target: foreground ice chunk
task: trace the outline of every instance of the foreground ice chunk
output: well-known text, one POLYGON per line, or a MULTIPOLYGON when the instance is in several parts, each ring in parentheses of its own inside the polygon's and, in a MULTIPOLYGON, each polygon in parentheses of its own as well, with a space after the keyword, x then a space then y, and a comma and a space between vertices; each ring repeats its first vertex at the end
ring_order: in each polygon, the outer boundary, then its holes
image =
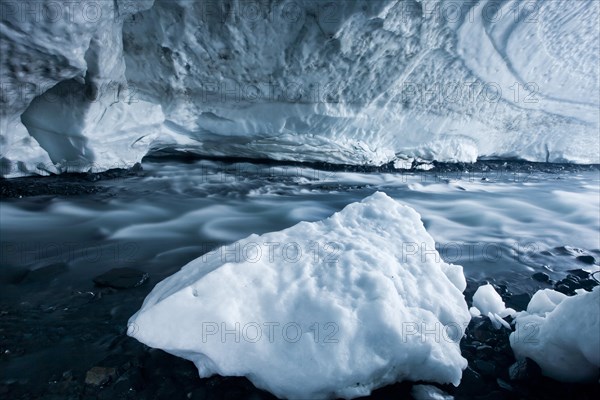
POLYGON ((328 218, 314 223, 302 222, 283 231, 251 236, 192 261, 179 272, 159 283, 145 300, 143 306, 130 320, 128 334, 146 344, 194 361, 202 378, 215 374, 247 377, 257 386, 285 398, 350 398, 366 395, 373 389, 400 380, 426 381, 458 384, 467 362, 460 354, 459 342, 470 319, 470 315, 462 293, 466 285, 461 266, 448 265, 440 259, 433 240, 426 231, 417 212, 378 192, 359 203, 354 203, 328 218))
POLYGON ((516 356, 520 358, 529 357, 539 364, 544 375, 564 382, 590 381, 599 379, 600 357, 600 287, 596 287, 592 292, 579 293, 575 296, 569 297, 550 289, 540 290, 532 297, 526 312, 518 313, 516 320, 516 331, 510 335, 510 342, 516 356))

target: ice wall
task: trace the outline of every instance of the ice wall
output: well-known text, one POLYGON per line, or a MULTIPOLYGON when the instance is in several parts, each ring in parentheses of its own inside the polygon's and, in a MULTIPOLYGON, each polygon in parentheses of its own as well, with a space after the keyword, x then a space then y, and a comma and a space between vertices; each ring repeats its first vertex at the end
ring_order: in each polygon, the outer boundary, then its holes
POLYGON ((599 3, 592 0, 525 1, 417 0, 227 0, 83 1, 75 3, 48 1, 2 3, 0 78, 2 82, 2 165, 5 175, 39 171, 40 162, 46 170, 103 169, 135 163, 152 148, 187 149, 201 154, 375 165, 413 157, 444 161, 473 161, 478 157, 516 157, 534 161, 599 163, 599 3))

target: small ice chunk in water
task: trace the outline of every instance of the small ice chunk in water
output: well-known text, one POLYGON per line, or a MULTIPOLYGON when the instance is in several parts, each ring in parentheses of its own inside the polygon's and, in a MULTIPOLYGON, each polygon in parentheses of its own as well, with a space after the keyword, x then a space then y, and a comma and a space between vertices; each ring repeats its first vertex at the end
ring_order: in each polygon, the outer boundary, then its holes
POLYGON ((477 317, 481 315, 481 313, 479 309, 475 307, 470 307, 469 311, 472 317, 477 317))
POLYGON ((477 308, 482 314, 486 315, 491 312, 492 313, 497 314, 501 312, 506 308, 504 303, 500 295, 495 291, 494 287, 490 284, 486 284, 479 287, 475 293, 473 297, 473 306, 477 308))
POLYGON ((507 308, 501 297, 496 291, 492 285, 488 284, 479 287, 473 297, 473 306, 470 310, 471 315, 476 316, 479 314, 487 315, 495 329, 499 329, 503 326, 510 330, 510 326, 503 318, 507 316, 513 316, 516 312, 511 308, 507 308))

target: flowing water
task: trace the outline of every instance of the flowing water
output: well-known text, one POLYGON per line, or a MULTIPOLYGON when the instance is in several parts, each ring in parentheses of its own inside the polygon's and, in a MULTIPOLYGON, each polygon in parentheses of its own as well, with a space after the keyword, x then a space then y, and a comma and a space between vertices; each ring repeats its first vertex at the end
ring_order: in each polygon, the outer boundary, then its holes
MULTIPOLYGON (((1 260, 0 289, 2 329, 1 381, 17 384, 46 384, 68 369, 79 375, 106 356, 116 337, 123 334, 128 317, 139 308, 142 300, 155 284, 205 252, 253 234, 281 230, 302 221, 317 221, 379 190, 418 210, 443 259, 464 266, 467 278, 503 281, 518 291, 532 291, 540 286, 529 277, 535 272, 543 272, 558 280, 569 269, 597 270, 600 257, 600 175, 597 167, 538 167, 516 163, 497 163, 491 168, 412 172, 343 172, 298 165, 251 164, 200 160, 183 163, 167 159, 149 159, 143 163, 143 172, 91 183, 99 192, 69 196, 48 195, 3 199, 0 208, 1 260), (147 284, 130 290, 108 291, 95 288, 92 278, 114 267, 132 267, 150 274, 147 284), (595 264, 584 261, 582 255, 594 256, 595 264)), ((411 252, 421 243, 407 243, 403 251, 411 252)))

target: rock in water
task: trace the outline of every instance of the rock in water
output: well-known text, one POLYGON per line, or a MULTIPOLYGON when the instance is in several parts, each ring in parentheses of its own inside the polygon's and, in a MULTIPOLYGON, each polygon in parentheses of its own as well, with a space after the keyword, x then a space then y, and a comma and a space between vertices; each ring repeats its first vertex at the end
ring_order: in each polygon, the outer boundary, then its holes
POLYGON ((159 348, 194 362, 202 378, 215 374, 247 377, 257 386, 285 398, 352 398, 367 395, 375 388, 401 380, 423 381, 458 384, 467 362, 460 354, 459 342, 470 319, 470 315, 462 293, 467 285, 461 267, 445 263, 435 249, 435 243, 424 227, 417 212, 379 192, 358 203, 354 203, 324 220, 312 223, 303 222, 282 231, 250 236, 232 245, 222 247, 189 263, 179 272, 159 283, 147 297, 139 311, 130 319, 128 334, 149 346, 159 348))
POLYGON ((521 311, 526 309, 528 304, 531 299, 531 295, 527 293, 522 293, 520 294, 514 295, 508 299, 506 305, 516 310, 517 311, 521 311))
POLYGON ((63 262, 58 262, 39 268, 32 270, 24 277, 23 281, 24 283, 39 282, 48 283, 59 275, 63 273, 68 272, 69 268, 67 264, 63 262))
POLYGON ((85 383, 94 386, 101 386, 106 384, 116 377, 116 369, 96 366, 90 369, 86 374, 85 383))
POLYGON ((546 273, 540 272, 536 272, 538 273, 534 273, 532 276, 533 279, 539 282, 549 282, 549 277, 546 273))
POLYGON ((94 278, 94 283, 99 286, 111 287, 118 289, 126 289, 139 286, 146 282, 149 276, 148 274, 136 269, 130 268, 114 268, 94 278))
POLYGON ((512 381, 530 381, 537 378, 541 375, 541 370, 539 366, 534 361, 529 358, 525 358, 520 360, 519 360, 510 366, 509 371, 509 376, 512 381))
POLYGON ((575 258, 579 261, 588 264, 593 265, 596 261, 594 257, 590 255, 582 255, 575 258))

